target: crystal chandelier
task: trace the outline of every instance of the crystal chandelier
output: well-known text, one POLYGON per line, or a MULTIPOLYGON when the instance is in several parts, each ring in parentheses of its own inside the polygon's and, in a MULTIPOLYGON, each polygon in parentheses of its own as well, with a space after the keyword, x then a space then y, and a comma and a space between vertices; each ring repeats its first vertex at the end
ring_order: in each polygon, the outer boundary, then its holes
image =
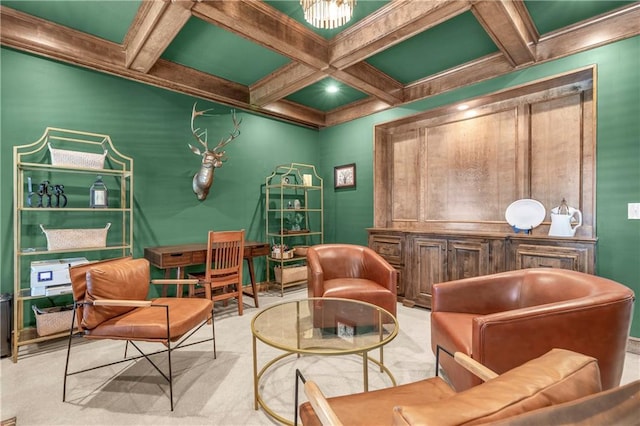
POLYGON ((306 21, 315 27, 323 29, 333 29, 341 26, 345 24, 351 19, 356 2, 356 0, 300 0, 304 15, 306 21))

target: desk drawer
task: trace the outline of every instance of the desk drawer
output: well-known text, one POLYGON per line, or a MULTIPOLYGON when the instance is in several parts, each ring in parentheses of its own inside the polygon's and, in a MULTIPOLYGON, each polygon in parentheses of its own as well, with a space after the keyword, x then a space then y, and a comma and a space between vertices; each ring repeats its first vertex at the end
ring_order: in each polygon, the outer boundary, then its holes
POLYGON ((200 251, 195 251, 190 254, 192 254, 191 263, 194 264, 205 264, 206 262, 206 250, 202 250, 200 251))
MULTIPOLYGON (((168 253, 162 255, 162 267, 166 268, 170 267, 179 266, 183 266, 188 265, 193 263, 192 258, 193 252, 185 252, 183 253, 168 253)), ((200 263, 204 262, 203 258, 200 263)))

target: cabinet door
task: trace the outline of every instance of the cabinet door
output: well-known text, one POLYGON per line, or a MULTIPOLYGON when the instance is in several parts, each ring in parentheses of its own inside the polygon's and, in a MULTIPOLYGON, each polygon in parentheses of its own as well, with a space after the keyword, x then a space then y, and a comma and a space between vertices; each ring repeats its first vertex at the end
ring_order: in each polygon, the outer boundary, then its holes
POLYGON ((451 240, 448 243, 448 280, 455 280, 485 275, 489 274, 490 256, 490 247, 488 241, 481 241, 467 240, 465 241, 451 240))
POLYGON ((405 291, 406 297, 412 299, 417 305, 429 308, 431 307, 432 289, 433 284, 446 281, 447 279, 447 241, 443 239, 436 239, 416 238, 413 243, 413 247, 412 268, 413 276, 405 291))
POLYGON ((593 263, 589 261, 590 255, 590 248, 578 246, 574 247, 565 247, 546 245, 515 244, 513 248, 511 265, 513 269, 518 269, 544 267, 559 268, 588 273, 593 273, 592 268, 588 267, 593 263))

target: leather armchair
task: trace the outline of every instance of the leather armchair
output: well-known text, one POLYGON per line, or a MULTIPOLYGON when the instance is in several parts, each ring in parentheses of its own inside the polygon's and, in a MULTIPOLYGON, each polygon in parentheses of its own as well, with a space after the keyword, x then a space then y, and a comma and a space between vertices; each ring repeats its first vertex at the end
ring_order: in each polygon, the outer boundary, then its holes
MULTIPOLYGON (((620 384, 635 295, 632 290, 618 283, 601 277, 563 269, 532 268, 441 283, 433 285, 431 323, 431 342, 434 353, 438 344, 450 351, 464 353, 494 371, 500 374, 541 355, 553 348, 564 348, 597 358, 600 369, 603 389, 610 389, 620 384)), ((461 391, 481 383, 478 379, 447 359, 442 359, 442 367, 455 389, 461 391)))
MULTIPOLYGON (((483 384, 459 393, 450 388, 440 377, 434 377, 411 383, 369 392, 326 398, 312 380, 306 380, 304 386, 309 401, 300 405, 299 411, 302 422, 305 426, 351 425, 465 425, 492 424, 503 420, 507 425, 514 416, 596 395, 601 391, 599 369, 595 359, 575 352, 559 349, 554 349, 543 355, 498 376, 494 375, 483 384)), ((483 366, 456 353, 452 360, 461 360, 460 366, 476 372, 486 370, 483 366)), ((562 423, 522 423, 522 425, 555 424, 562 423)), ((595 423, 600 424, 617 424, 613 423, 595 423)))
POLYGON ((310 247, 307 252, 308 278, 308 297, 313 298, 332 297, 352 299, 367 302, 385 309, 395 316, 397 301, 397 284, 398 274, 396 270, 378 254, 368 247, 346 244, 325 244, 310 247))

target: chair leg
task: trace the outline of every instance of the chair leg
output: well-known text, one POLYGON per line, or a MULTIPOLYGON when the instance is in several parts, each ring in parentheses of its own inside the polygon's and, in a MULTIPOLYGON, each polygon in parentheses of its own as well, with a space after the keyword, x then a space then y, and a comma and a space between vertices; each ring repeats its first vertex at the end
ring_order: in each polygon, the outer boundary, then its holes
POLYGON ((172 352, 170 339, 168 339, 167 342, 168 365, 169 371, 169 377, 170 397, 170 401, 171 411, 174 411, 173 390, 172 366, 171 357, 171 352, 172 352))
POLYGON ((214 355, 214 359, 217 359, 216 346, 215 328, 214 317, 214 310, 212 309, 211 313, 211 317, 213 344, 214 355))
POLYGON ((63 396, 62 401, 65 402, 66 400, 66 389, 68 373, 68 369, 70 356, 71 344, 73 336, 73 331, 75 323, 77 305, 74 302, 74 308, 72 318, 71 326, 69 331, 69 335, 67 353, 66 357, 64 374, 63 387, 63 396))
POLYGON ((243 314, 243 302, 242 298, 243 294, 242 289, 242 283, 237 283, 239 284, 236 284, 237 295, 238 309, 239 315, 242 316, 243 314))

